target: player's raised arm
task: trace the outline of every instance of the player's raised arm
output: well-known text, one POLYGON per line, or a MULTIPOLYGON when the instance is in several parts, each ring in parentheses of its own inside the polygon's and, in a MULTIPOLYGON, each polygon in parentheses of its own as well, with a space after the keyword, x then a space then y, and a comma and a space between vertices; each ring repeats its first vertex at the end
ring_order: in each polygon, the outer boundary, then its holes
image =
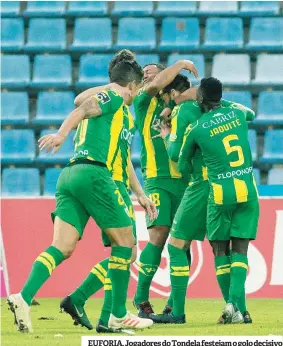
POLYGON ((249 121, 253 121, 255 118, 255 112, 251 109, 250 108, 243 105, 239 103, 234 102, 223 99, 221 101, 221 105, 226 106, 224 107, 229 107, 239 109, 243 111, 244 112, 246 116, 246 120, 249 121))

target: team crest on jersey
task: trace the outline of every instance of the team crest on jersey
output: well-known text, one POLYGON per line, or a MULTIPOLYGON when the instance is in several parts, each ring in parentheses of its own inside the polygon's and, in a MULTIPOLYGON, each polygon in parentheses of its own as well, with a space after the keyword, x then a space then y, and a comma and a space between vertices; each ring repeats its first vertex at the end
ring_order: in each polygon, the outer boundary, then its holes
POLYGON ((111 99, 110 99, 109 95, 105 92, 101 92, 97 94, 96 93, 96 97, 101 104, 105 104, 109 102, 110 102, 111 99))

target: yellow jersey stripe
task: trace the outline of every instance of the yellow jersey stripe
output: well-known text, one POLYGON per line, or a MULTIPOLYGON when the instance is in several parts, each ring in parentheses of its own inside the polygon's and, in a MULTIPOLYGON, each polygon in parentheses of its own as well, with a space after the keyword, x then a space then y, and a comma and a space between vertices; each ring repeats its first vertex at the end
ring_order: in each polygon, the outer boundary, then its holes
POLYGON ((131 259, 127 260, 126 259, 114 256, 110 256, 110 257, 109 261, 112 262, 120 263, 125 264, 129 264, 131 263, 131 259))
POLYGON ((230 273, 230 270, 232 269, 228 268, 224 268, 222 269, 217 269, 216 274, 217 275, 221 275, 230 273))
POLYGON ((220 184, 212 183, 214 198, 214 202, 217 204, 223 204, 223 189, 221 185, 220 184))
POLYGON ((97 264, 93 267, 96 268, 105 278, 107 275, 107 271, 103 268, 101 264, 97 263, 99 264, 97 264))
POLYGON ((176 140, 174 139, 177 133, 177 129, 178 119, 177 121, 178 117, 176 116, 172 119, 171 120, 171 128, 169 141, 173 141, 172 142, 176 140))
POLYGON ((181 178, 182 176, 180 172, 178 171, 177 167, 177 163, 172 161, 169 157, 168 160, 169 158, 169 166, 170 174, 172 178, 181 178))
POLYGON ((56 268, 56 264, 54 259, 53 256, 52 256, 46 252, 44 252, 39 255, 42 257, 43 257, 49 261, 52 267, 52 271, 56 268))
POLYGON ((204 181, 208 180, 208 171, 207 167, 202 166, 202 172, 203 180, 206 180, 204 181))
POLYGON ((124 265, 119 263, 109 263, 108 268, 111 269, 126 270, 124 271, 128 270, 128 265, 124 265))
POLYGON ((50 276, 52 273, 52 267, 49 261, 48 261, 44 258, 40 256, 34 261, 36 261, 41 262, 47 269, 49 273, 50 276))
POLYGON ((241 267, 247 270, 248 270, 248 265, 242 262, 235 262, 231 264, 231 268, 234 267, 241 267))
POLYGON ((233 178, 235 189, 237 202, 239 203, 243 202, 247 202, 248 198, 248 191, 247 186, 245 182, 245 181, 234 178, 233 178))
POLYGON ((104 285, 105 281, 105 277, 94 267, 91 271, 91 273, 95 275, 104 285))
POLYGON ((146 114, 143 131, 143 138, 145 145, 147 159, 146 166, 146 177, 148 178, 152 178, 157 176, 157 167, 155 157, 155 151, 151 136, 151 121, 155 110, 157 105, 157 100, 154 96, 151 101, 146 114))
POLYGON ((130 154, 130 148, 128 148, 128 160, 126 169, 124 173, 126 174, 126 185, 129 189, 130 185, 130 177, 129 179, 130 173, 130 165, 131 161, 130 154))
POLYGON ((112 177, 114 181, 119 181, 123 182, 123 171, 122 162, 121 149, 119 149, 113 164, 112 170, 113 169, 112 177))

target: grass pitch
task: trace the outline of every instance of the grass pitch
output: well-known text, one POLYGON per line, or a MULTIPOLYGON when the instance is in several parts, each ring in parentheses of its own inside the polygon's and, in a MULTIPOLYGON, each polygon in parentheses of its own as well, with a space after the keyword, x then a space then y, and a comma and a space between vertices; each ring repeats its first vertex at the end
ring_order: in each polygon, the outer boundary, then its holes
MULTIPOLYGON (((147 329, 141 332, 137 332, 136 335, 144 335, 156 336, 163 335, 170 336, 187 335, 198 336, 249 335, 257 336, 260 335, 283 335, 283 302, 279 299, 250 299, 248 302, 248 307, 254 322, 250 325, 227 325, 217 326, 215 323, 221 312, 224 305, 222 300, 212 299, 193 299, 187 301, 187 325, 154 325, 151 329, 147 329)), ((31 315, 33 324, 34 334, 22 334, 16 331, 16 327, 13 323, 13 317, 6 304, 6 300, 2 298, 1 305, 2 312, 1 316, 2 346, 81 346, 81 335, 96 335, 95 330, 89 331, 84 328, 73 325, 70 316, 64 313, 59 313, 59 305, 60 299, 39 299, 40 306, 33 306, 31 315), (55 337, 56 333, 64 335, 60 337, 55 337), (49 320, 44 319, 38 320, 41 318, 49 318, 49 320)), ((94 326, 97 321, 102 303, 102 299, 92 299, 87 303, 86 310, 94 326)), ((165 303, 164 299, 152 299, 155 312, 158 313, 162 311, 165 303)), ((129 311, 135 311, 129 299, 128 304, 129 311)))

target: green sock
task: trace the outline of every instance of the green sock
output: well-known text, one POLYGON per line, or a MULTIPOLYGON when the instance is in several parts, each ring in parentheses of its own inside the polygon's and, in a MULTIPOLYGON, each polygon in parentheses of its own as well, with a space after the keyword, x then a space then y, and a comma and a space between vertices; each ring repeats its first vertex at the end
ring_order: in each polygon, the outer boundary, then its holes
POLYGON ((247 274, 248 266, 248 260, 247 256, 241 254, 235 253, 233 253, 231 257, 231 279, 229 297, 229 302, 232 303, 237 306, 242 293, 244 289, 247 274))
POLYGON ((87 299, 91 297, 95 293, 103 287, 107 273, 108 267, 109 258, 107 258, 95 265, 92 269, 87 277, 82 283, 79 287, 77 287, 75 291, 70 295, 72 303, 79 305, 84 305, 87 299))
POLYGON ((229 299, 230 279, 230 271, 231 263, 230 256, 219 256, 214 258, 216 274, 216 279, 217 277, 218 284, 222 293, 222 295, 226 303, 227 303, 228 299, 229 299))
POLYGON ((246 301, 246 297, 245 286, 244 289, 242 292, 238 301, 238 307, 240 311, 242 314, 246 311, 247 311, 246 301))
POLYGON ((37 292, 47 280, 51 275, 54 270, 58 265, 62 263, 65 258, 62 252, 55 247, 54 246, 50 246, 42 253, 36 258, 29 276, 21 292, 23 298, 28 305, 31 305, 33 298, 37 292))
POLYGON ((110 278, 107 276, 110 274, 108 274, 105 279, 104 290, 104 300, 100 316, 100 318, 105 326, 108 326, 108 324, 111 312, 112 306, 112 284, 110 278))
POLYGON ((114 316, 118 318, 121 318, 125 316, 127 311, 126 306, 127 295, 130 276, 130 265, 131 261, 132 249, 127 247, 117 246, 113 246, 112 249, 108 267, 109 275, 112 285, 112 307, 111 311, 114 316))
POLYGON ((149 297, 149 291, 152 280, 160 264, 161 260, 161 256, 163 248, 153 245, 149 241, 144 249, 141 253, 139 261, 139 272, 137 289, 134 300, 137 305, 145 301, 148 301, 149 297))
POLYGON ((173 299, 173 312, 172 310, 174 316, 181 316, 185 314, 185 307, 186 295, 189 278, 190 263, 189 262, 185 251, 169 244, 168 246, 168 250, 170 257, 170 275, 172 291, 173 299))

